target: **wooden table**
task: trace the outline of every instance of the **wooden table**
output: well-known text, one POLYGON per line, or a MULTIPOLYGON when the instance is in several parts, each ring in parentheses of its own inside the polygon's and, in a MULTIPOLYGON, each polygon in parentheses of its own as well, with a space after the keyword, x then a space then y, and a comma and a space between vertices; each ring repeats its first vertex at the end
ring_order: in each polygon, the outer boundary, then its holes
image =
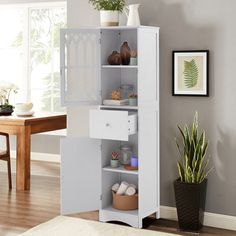
POLYGON ((16 184, 16 190, 30 190, 30 158, 31 134, 41 133, 44 132, 62 129, 66 128, 66 115, 61 113, 62 114, 53 114, 36 114, 30 117, 23 117, 25 118, 14 116, 0 116, 0 131, 15 135, 17 136, 17 149, 16 184))

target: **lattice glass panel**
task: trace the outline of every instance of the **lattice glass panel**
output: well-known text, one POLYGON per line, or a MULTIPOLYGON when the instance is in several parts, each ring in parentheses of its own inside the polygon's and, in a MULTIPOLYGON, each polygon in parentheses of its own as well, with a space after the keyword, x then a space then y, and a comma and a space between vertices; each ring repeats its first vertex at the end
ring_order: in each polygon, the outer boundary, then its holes
POLYGON ((72 102, 79 103, 77 102, 88 103, 94 103, 98 102, 99 94, 99 73, 100 65, 99 42, 99 38, 100 34, 96 31, 74 32, 72 31, 65 34, 65 98, 65 102, 72 102))

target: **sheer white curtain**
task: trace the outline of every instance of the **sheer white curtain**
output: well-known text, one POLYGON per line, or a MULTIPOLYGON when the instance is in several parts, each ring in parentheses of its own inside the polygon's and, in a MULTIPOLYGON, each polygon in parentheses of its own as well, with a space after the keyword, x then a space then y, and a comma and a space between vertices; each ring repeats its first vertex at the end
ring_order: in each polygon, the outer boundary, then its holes
POLYGON ((60 53, 59 48, 59 28, 65 26, 66 22, 66 1, 45 1, 7 0, 0 0, 0 27, 1 31, 0 44, 0 63, 1 65, 0 80, 11 81, 19 86, 19 91, 18 95, 11 98, 11 103, 25 101, 33 101, 35 105, 35 110, 54 111, 61 111, 60 103, 59 82, 60 78, 59 57, 60 53))

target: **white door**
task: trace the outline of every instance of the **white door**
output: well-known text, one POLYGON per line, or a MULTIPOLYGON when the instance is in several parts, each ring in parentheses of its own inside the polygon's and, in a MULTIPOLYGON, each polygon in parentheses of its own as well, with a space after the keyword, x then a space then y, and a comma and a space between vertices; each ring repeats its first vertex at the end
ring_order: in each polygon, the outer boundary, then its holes
POLYGON ((101 187, 101 143, 99 140, 95 140, 87 138, 62 138, 61 141, 61 214, 68 214, 98 210, 100 205, 101 187))
POLYGON ((139 110, 138 114, 139 118, 139 122, 138 126, 139 132, 139 151, 138 149, 139 157, 139 213, 143 218, 159 210, 160 196, 159 198, 160 190, 159 167, 159 30, 154 28, 138 28, 138 55, 139 53, 138 62, 139 66, 138 75, 138 96, 139 110))
POLYGON ((150 107, 155 109, 158 105, 159 101, 159 30, 155 29, 139 28, 138 31, 138 65, 139 63, 138 72, 138 98, 139 106, 144 107, 150 107))
POLYGON ((159 174, 159 127, 158 129, 159 117, 158 112, 154 110, 148 109, 140 109, 139 114, 139 151, 138 149, 139 157, 139 211, 141 216, 145 217, 155 212, 159 209, 159 188, 160 190, 159 174))
POLYGON ((60 37, 60 48, 61 80, 61 91, 62 105, 66 106, 83 104, 86 105, 95 105, 100 104, 101 97, 100 88, 100 69, 101 65, 100 60, 100 30, 96 29, 62 29, 60 37))

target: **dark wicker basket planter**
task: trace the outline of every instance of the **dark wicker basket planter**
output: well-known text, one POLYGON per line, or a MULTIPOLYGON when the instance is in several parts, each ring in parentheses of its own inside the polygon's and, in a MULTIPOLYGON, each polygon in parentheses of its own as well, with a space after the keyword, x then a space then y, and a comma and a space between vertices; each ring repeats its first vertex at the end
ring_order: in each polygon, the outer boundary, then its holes
POLYGON ((4 105, 0 105, 0 116, 8 116, 12 114, 14 110, 13 111, 13 106, 9 105, 9 106, 4 105))
POLYGON ((175 196, 177 211, 179 227, 182 230, 190 231, 194 231, 195 232, 200 230, 203 224, 205 205, 206 194, 207 180, 205 180, 200 184, 193 184, 185 183, 181 182, 178 178, 178 180, 174 181, 174 186, 175 196))

